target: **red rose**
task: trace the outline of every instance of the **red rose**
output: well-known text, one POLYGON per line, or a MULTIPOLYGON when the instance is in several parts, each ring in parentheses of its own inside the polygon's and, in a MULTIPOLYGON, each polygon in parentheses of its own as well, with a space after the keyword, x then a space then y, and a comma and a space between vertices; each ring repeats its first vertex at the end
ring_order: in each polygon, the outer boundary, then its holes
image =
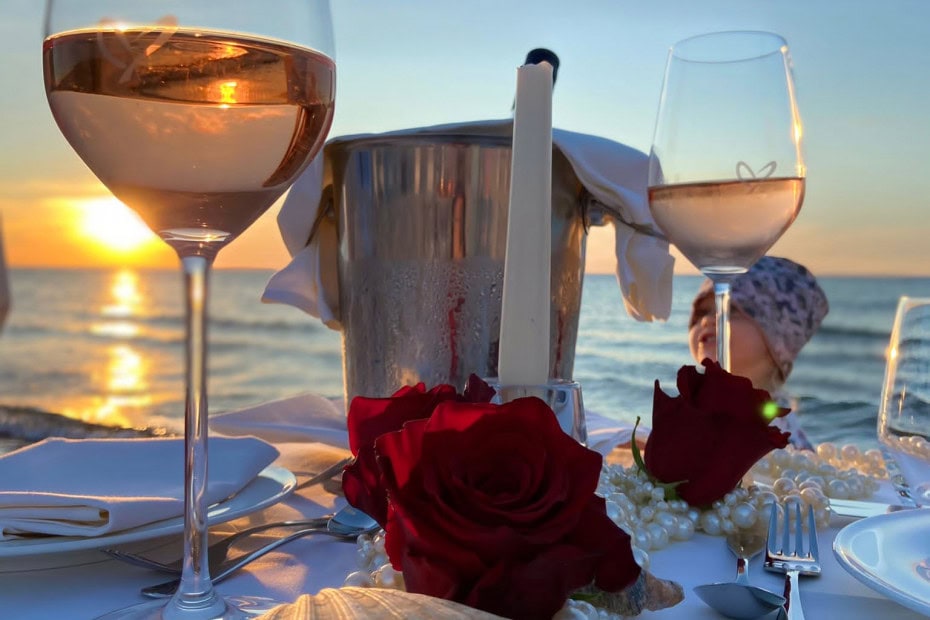
POLYGON ((494 390, 475 375, 470 375, 464 395, 460 396, 452 385, 439 385, 427 392, 423 383, 401 388, 389 398, 377 398, 357 397, 352 400, 347 416, 350 450, 357 459, 343 470, 343 489, 348 502, 377 520, 384 527, 387 517, 387 501, 375 458, 374 445, 377 438, 385 433, 398 430, 408 421, 429 417, 438 403, 450 400, 464 400, 470 402, 488 402, 494 395, 494 390))
POLYGON ((644 461, 647 472, 656 479, 665 483, 683 482, 675 488, 678 496, 695 506, 707 506, 733 490, 752 465, 770 451, 787 445, 789 435, 770 425, 772 419, 786 414, 791 410, 777 407, 767 391, 754 389, 750 380, 724 371, 718 363, 705 360, 703 375, 693 366, 683 366, 677 374, 678 397, 665 395, 656 380, 655 387, 652 430, 646 443, 644 461))
POLYGON ((428 419, 408 422, 401 431, 382 435, 375 444, 389 500, 385 547, 395 569, 402 570, 407 590, 456 601, 510 618, 552 618, 572 592, 593 582, 604 591, 618 591, 635 581, 641 570, 632 557, 630 538, 606 516, 604 500, 594 494, 601 467, 601 456, 583 447, 562 431, 551 409, 537 398, 524 398, 502 405, 442 402, 428 419))

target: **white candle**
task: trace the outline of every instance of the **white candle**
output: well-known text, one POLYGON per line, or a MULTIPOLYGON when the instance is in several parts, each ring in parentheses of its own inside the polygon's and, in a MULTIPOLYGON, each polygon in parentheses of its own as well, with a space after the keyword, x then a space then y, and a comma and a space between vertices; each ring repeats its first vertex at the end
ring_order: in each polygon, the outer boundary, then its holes
POLYGON ((518 67, 513 132, 512 161, 507 240, 503 280, 498 372, 500 385, 539 385, 548 382, 550 369, 550 300, 552 125, 551 117, 553 72, 551 64, 543 63, 518 67))

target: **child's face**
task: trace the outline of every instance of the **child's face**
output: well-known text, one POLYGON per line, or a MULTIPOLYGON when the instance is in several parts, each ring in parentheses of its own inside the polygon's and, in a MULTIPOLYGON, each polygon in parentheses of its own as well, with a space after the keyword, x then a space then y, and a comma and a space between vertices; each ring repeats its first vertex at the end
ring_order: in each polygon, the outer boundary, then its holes
MULTIPOLYGON (((749 378, 757 389, 772 391, 777 387, 779 374, 775 363, 767 349, 762 332, 757 323, 735 307, 731 307, 730 318, 731 337, 730 342, 731 373, 749 378)), ((695 312, 697 320, 689 331, 689 344, 691 353, 696 362, 701 362, 705 357, 717 362, 716 323, 714 301, 714 297, 705 297, 698 305, 695 312)))

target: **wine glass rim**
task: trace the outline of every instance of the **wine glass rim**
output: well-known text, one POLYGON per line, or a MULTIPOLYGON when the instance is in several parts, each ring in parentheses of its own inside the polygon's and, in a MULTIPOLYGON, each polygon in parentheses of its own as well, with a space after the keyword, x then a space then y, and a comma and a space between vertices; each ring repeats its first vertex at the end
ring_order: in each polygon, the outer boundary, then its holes
POLYGON ((776 54, 784 54, 787 49, 787 42, 781 35, 767 31, 741 30, 732 30, 699 34, 680 40, 671 47, 670 56, 685 62, 716 64, 752 61, 776 54), (725 48, 715 42, 729 40, 728 44, 725 48))
MULTIPOLYGON (((307 50, 324 56, 334 61, 334 53, 328 51, 280 38, 235 30, 224 29, 190 28, 191 31, 200 34, 210 33, 208 34, 233 37, 246 36, 254 40, 272 44, 278 44, 307 50)), ((127 30, 139 29, 151 32, 162 29, 175 30, 174 28, 161 26, 157 27, 148 26, 146 22, 140 22, 138 25, 132 22, 126 22, 115 25, 108 25, 100 27, 85 27, 66 30, 45 35, 44 41, 48 42, 52 39, 59 39, 69 35, 92 34, 103 32, 121 32, 127 30)))

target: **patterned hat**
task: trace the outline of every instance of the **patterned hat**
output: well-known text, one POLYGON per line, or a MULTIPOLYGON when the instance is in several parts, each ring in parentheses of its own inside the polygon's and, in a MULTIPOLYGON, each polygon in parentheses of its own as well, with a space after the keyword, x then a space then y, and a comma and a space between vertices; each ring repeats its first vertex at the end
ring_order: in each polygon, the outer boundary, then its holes
MULTIPOLYGON (((767 348, 775 361, 784 380, 790 374, 795 358, 817 330, 829 310, 827 297, 812 274, 803 266, 785 258, 764 256, 746 273, 733 280, 731 284, 731 304, 755 321, 762 331, 767 348)), ((712 281, 704 280, 693 302, 689 327, 697 323, 696 308, 705 298, 714 294, 712 281)))

